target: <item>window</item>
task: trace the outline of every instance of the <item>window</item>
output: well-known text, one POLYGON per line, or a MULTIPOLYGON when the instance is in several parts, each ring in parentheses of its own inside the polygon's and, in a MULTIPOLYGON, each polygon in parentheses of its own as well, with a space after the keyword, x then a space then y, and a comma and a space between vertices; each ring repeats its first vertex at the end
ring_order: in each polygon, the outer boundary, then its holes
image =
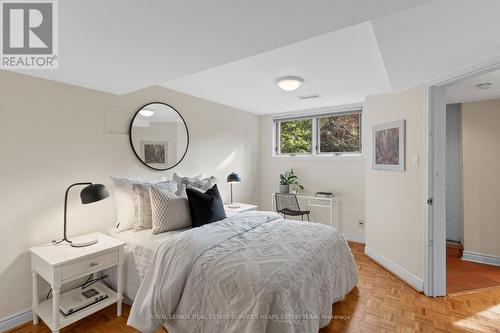
POLYGON ((310 154, 312 150, 312 119, 304 118, 306 119, 301 119, 277 122, 279 129, 279 152, 282 154, 310 154))
POLYGON ((318 118, 319 126, 319 139, 318 137, 319 146, 318 153, 361 153, 361 135, 360 131, 361 127, 361 112, 348 114, 336 115, 318 118))
POLYGON ((274 151, 276 156, 331 156, 351 154, 361 154, 362 150, 361 129, 362 117, 362 110, 354 110, 352 111, 340 112, 307 116, 291 117, 274 119, 274 128, 275 132, 274 145, 274 151))

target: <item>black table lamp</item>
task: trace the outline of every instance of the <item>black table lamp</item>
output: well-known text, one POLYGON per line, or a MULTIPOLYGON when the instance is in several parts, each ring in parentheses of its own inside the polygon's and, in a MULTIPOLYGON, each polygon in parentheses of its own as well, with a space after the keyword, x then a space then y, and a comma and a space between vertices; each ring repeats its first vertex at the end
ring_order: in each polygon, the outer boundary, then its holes
POLYGON ((82 204, 87 204, 99 201, 108 198, 109 194, 105 186, 101 184, 93 184, 89 182, 85 182, 83 183, 77 183, 70 185, 67 189, 65 194, 64 209, 64 232, 63 239, 58 241, 52 240, 53 244, 59 244, 65 241, 74 247, 83 247, 92 245, 97 243, 97 240, 93 240, 88 242, 82 243, 75 243, 71 241, 67 238, 67 204, 68 194, 70 189, 75 186, 80 186, 87 185, 80 193, 80 197, 82 204))
POLYGON ((239 183, 241 182, 241 178, 240 175, 239 175, 234 172, 232 172, 227 178, 227 183, 230 183, 231 191, 231 201, 229 206, 227 207, 232 208, 239 208, 240 206, 239 204, 234 202, 233 199, 233 184, 235 183, 239 183))

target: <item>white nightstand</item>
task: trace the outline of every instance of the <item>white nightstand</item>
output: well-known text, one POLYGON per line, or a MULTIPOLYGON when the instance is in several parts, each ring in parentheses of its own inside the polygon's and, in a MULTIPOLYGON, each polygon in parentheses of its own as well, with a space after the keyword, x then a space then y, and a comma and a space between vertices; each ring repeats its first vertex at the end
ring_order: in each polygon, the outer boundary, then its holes
POLYGON ((230 216, 248 211, 256 211, 258 208, 258 206, 249 204, 239 203, 240 207, 238 208, 231 208, 227 207, 229 206, 228 204, 224 204, 224 208, 225 210, 226 216, 230 216))
POLYGON ((76 242, 83 242, 90 239, 98 239, 97 243, 91 246, 78 248, 65 244, 53 245, 52 243, 30 248, 33 285, 33 301, 32 308, 34 325, 38 324, 38 318, 42 319, 53 332, 59 332, 60 329, 69 325, 112 304, 117 303, 117 315, 121 317, 122 307, 122 294, 123 286, 122 271, 124 259, 124 242, 102 233, 92 233, 87 235, 71 238, 76 242), (59 313, 59 300, 61 285, 71 281, 85 277, 91 274, 113 266, 117 266, 117 292, 106 287, 104 291, 109 297, 106 299, 66 317, 59 313), (38 292, 38 275, 51 284, 53 297, 40 302, 38 292))

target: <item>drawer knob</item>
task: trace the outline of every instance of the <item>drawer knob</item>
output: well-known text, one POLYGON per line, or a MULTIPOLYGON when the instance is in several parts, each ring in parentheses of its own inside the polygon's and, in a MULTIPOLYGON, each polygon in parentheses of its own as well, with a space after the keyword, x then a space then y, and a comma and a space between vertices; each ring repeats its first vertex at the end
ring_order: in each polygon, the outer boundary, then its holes
POLYGON ((94 267, 98 265, 98 263, 92 262, 94 263, 90 263, 90 267, 94 267))

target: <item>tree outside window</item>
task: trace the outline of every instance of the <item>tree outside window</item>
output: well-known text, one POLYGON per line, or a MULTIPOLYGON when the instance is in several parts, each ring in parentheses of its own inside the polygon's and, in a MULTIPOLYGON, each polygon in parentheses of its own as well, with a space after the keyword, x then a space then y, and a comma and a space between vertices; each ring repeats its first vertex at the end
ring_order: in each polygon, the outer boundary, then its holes
POLYGON ((361 110, 352 111, 306 116, 299 118, 275 120, 275 131, 276 137, 274 150, 276 155, 292 156, 299 155, 312 155, 316 156, 321 155, 326 156, 330 155, 353 154, 361 154, 361 118, 362 114, 361 110))
POLYGON ((283 154, 310 154, 312 150, 312 119, 300 119, 298 120, 284 121, 279 124, 280 130, 280 152, 283 154))

